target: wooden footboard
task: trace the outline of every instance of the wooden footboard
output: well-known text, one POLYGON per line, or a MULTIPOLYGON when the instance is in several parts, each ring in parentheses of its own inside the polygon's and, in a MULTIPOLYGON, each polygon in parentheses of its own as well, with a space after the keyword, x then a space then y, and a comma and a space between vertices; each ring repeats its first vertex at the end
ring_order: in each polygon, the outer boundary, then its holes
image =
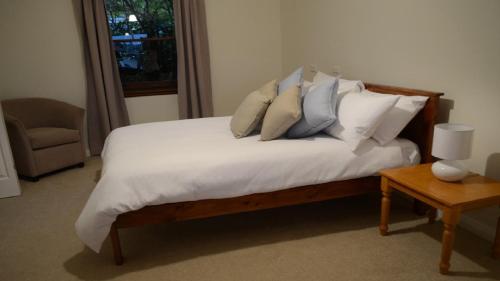
POLYGON ((351 196, 378 191, 380 178, 374 176, 362 178, 307 186, 288 189, 266 193, 259 193, 238 197, 222 199, 214 199, 184 202, 150 206, 145 207, 141 209, 119 215, 111 228, 110 235, 116 265, 123 265, 123 259, 120 242, 118 234, 118 229, 125 228, 176 221, 213 217, 223 215, 267 209, 329 200, 331 199, 351 196))

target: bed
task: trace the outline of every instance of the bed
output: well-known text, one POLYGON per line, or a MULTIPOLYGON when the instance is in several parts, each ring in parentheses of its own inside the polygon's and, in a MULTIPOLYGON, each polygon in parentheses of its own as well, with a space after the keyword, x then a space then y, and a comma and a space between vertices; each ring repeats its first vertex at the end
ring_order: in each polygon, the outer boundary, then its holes
POLYGON ((77 234, 86 245, 98 253, 108 234, 111 239, 115 262, 119 265, 124 263, 117 229, 168 222, 210 217, 228 214, 314 202, 377 191, 379 179, 376 173, 383 169, 411 165, 421 162, 430 162, 432 138, 441 93, 369 84, 364 84, 367 89, 378 93, 429 96, 428 101, 420 113, 414 118, 397 139, 382 147, 371 139, 355 152, 351 151, 344 142, 322 134, 308 138, 295 140, 281 139, 262 143, 257 135, 235 140, 229 129, 230 117, 219 117, 151 123, 126 127, 113 131, 107 139, 103 153, 103 168, 101 177, 76 223, 77 234))

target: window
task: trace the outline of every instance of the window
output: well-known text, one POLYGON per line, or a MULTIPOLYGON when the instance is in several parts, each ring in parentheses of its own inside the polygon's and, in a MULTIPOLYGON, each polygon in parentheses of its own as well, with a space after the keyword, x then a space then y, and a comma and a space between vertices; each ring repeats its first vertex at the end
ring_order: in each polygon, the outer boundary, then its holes
POLYGON ((177 59, 174 29, 173 0, 106 0, 106 10, 123 88, 126 97, 168 94, 177 94, 177 59))

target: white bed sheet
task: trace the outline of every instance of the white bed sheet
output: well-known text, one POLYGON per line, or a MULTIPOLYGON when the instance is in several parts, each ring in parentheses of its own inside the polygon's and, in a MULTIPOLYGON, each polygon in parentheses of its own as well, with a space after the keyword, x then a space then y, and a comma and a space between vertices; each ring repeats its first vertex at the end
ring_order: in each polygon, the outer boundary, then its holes
POLYGON ((98 253, 117 215, 150 205, 206 199, 226 198, 273 191, 294 187, 363 177, 376 174, 380 169, 409 165, 420 161, 417 145, 407 140, 397 139, 383 147, 370 139, 354 154, 346 143, 326 135, 319 135, 308 138, 295 140, 285 139, 262 142, 259 135, 238 139, 234 138, 229 129, 230 117, 207 118, 151 123, 125 127, 113 131, 108 137, 102 154, 103 162, 102 175, 76 223, 76 231, 81 240, 92 249, 98 253))

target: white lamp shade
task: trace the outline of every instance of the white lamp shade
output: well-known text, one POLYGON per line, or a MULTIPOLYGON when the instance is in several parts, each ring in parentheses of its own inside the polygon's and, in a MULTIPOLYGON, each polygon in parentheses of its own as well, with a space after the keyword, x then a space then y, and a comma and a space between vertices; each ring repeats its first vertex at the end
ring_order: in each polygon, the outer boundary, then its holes
POLYGON ((444 123, 435 125, 434 132, 432 152, 432 155, 441 159, 450 160, 459 160, 468 159, 471 154, 472 141, 474 128, 461 124, 454 124, 444 123))

